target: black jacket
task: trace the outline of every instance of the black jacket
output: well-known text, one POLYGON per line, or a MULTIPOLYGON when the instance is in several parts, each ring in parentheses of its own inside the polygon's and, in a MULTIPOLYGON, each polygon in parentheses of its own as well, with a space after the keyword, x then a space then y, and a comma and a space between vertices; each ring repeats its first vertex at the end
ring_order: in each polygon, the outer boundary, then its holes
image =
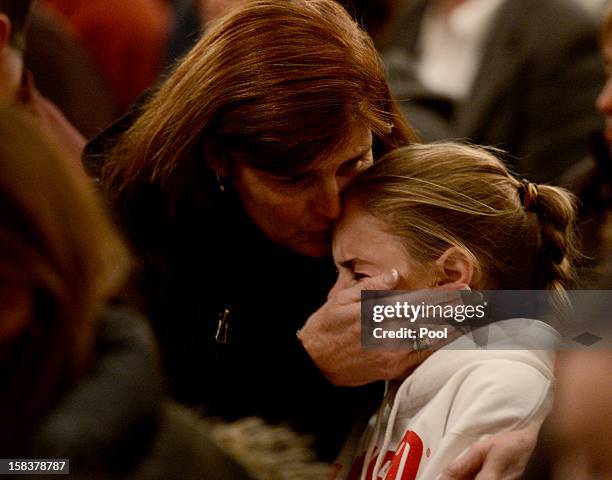
MULTIPOLYGON (((271 423, 287 422, 300 432, 313 434, 320 459, 330 460, 335 456, 354 420, 365 407, 379 398, 380 385, 360 388, 340 388, 333 385, 320 373, 296 337, 296 332, 313 312, 323 304, 336 276, 331 258, 315 259, 300 256, 270 242, 249 219, 230 184, 221 193, 206 166, 198 179, 205 199, 181 197, 173 214, 167 210, 168 200, 157 187, 147 184, 141 186, 138 192, 122 199, 114 207, 117 218, 143 265, 136 284, 146 313, 151 320, 159 341, 171 395, 178 401, 192 405, 202 405, 208 414, 233 419, 256 414, 271 423), (219 343, 216 338, 220 315, 228 308, 227 343, 219 343)), ((100 156, 132 121, 129 115, 93 141, 86 150, 86 162, 95 176, 100 156)))

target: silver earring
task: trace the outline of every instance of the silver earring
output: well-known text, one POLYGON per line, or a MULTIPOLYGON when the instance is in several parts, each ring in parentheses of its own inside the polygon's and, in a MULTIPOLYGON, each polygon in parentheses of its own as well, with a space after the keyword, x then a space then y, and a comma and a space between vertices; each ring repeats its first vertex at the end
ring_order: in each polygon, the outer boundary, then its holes
POLYGON ((222 178, 218 172, 216 172, 216 174, 217 184, 220 192, 224 192, 225 190, 225 186, 223 181, 222 178))

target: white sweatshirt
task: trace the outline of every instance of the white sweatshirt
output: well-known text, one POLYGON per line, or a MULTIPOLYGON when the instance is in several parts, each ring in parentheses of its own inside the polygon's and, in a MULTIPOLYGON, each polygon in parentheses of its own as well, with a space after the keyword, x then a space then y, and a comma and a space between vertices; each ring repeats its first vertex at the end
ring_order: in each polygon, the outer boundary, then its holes
POLYGON ((541 422, 548 413, 552 402, 552 392, 554 353, 548 350, 493 350, 498 345, 507 345, 508 336, 529 331, 535 335, 555 337, 554 330, 541 322, 524 319, 510 319, 484 327, 488 339, 486 350, 476 345, 469 336, 464 336, 429 357, 404 381, 388 382, 385 396, 379 412, 371 418, 364 433, 349 440, 338 458, 338 479, 395 480, 435 480, 445 467, 477 441, 493 434, 519 429, 535 420, 541 422), (453 350, 459 347, 472 350, 453 350))

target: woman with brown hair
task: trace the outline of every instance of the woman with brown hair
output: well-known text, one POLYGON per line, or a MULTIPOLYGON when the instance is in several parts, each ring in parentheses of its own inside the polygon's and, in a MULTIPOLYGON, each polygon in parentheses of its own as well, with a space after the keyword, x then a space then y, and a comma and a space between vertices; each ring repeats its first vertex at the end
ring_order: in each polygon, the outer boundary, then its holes
MULTIPOLYGON (((335 276, 330 250, 332 225, 340 214, 340 193, 357 173, 370 166, 380 155, 417 140, 390 95, 382 66, 371 40, 336 2, 330 0, 251 0, 216 23, 149 98, 87 147, 86 162, 104 191, 122 227, 140 259, 141 269, 135 281, 139 302, 150 317, 159 339, 172 395, 184 403, 203 405, 209 412, 231 418, 256 414, 270 421, 290 421, 298 430, 314 434, 320 457, 333 458, 356 416, 376 395, 377 385, 343 389, 334 385, 358 386, 403 373, 418 361, 419 353, 391 352, 383 358, 360 348, 358 297, 344 305, 328 304, 324 314, 306 320, 324 301, 335 276)), ((393 288, 396 279, 388 272, 360 286, 379 290, 393 288)))
MULTIPOLYGON (((334 266, 329 260, 332 222, 339 216, 339 193, 354 175, 371 164, 376 157, 416 139, 390 96, 381 64, 371 40, 333 0, 302 1, 254 1, 214 25, 161 86, 127 121, 132 124, 109 146, 109 133, 89 147, 89 161, 123 228, 142 261, 142 270, 137 280, 141 301, 159 337, 172 395, 184 403, 203 404, 213 413, 233 417, 257 414, 271 421, 292 420, 297 429, 318 434, 320 451, 331 458, 371 389, 335 388, 317 369, 294 334, 323 300, 334 279, 334 266), (91 154, 102 143, 107 150, 101 155, 91 154)), ((328 365, 345 362, 360 349, 355 335, 350 353, 344 342, 327 349, 328 365)), ((361 384, 381 377, 380 370, 368 378, 334 379, 341 384, 361 384)), ((323 373, 334 378, 332 369, 323 373)))

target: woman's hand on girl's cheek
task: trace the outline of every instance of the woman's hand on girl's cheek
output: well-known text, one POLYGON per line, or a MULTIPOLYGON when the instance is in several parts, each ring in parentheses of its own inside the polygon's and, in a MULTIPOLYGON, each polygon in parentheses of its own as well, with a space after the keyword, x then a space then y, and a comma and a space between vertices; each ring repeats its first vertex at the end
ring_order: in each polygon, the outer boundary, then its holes
MULTIPOLYGON (((375 277, 366 279, 346 289, 335 288, 331 291, 327 302, 309 318, 303 328, 298 332, 298 336, 307 352, 320 370, 333 384, 345 386, 353 386, 365 384, 387 376, 386 363, 382 358, 381 352, 362 351, 361 347, 360 304, 361 290, 391 290, 396 286, 398 278, 396 270, 375 277)), ((407 352, 402 352, 404 357, 407 352)))
MULTIPOLYGON (((403 378, 429 355, 433 350, 364 350, 361 345, 361 307, 360 303, 362 290, 392 290, 398 283, 397 271, 393 270, 372 278, 366 278, 347 288, 333 288, 326 303, 308 319, 305 326, 297 333, 304 347, 321 372, 334 384, 340 386, 358 386, 380 380, 403 378)), ((420 301, 420 297, 415 297, 415 302, 420 301)))

